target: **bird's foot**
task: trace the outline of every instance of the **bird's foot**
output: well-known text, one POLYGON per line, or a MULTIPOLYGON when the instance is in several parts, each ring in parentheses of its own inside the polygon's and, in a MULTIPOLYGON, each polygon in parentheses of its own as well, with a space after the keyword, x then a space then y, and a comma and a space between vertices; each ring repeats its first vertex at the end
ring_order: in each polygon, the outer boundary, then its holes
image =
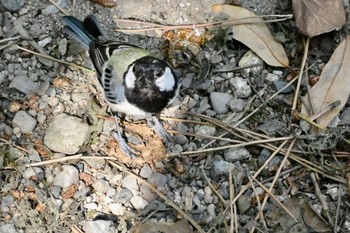
POLYGON ((165 144, 168 144, 171 140, 172 142, 173 137, 166 131, 161 123, 157 118, 153 117, 151 119, 147 119, 147 122, 148 126, 152 128, 161 138, 165 144))
POLYGON ((124 138, 120 135, 117 134, 119 133, 115 133, 114 136, 118 142, 119 147, 122 153, 127 156, 131 158, 136 158, 136 155, 138 151, 128 145, 124 138))

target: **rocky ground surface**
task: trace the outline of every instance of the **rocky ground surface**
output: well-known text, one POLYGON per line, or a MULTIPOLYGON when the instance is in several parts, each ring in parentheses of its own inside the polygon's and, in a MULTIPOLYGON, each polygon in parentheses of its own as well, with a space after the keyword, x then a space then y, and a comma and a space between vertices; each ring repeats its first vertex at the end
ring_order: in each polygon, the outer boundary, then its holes
MULTIPOLYGON (((0 26, 1 49, 0 74, 0 220, 0 232, 76 232, 80 229, 85 232, 131 232, 136 224, 146 220, 153 222, 176 222, 183 217, 154 192, 139 177, 151 184, 177 206, 186 212, 206 231, 225 232, 224 219, 228 220, 229 213, 222 214, 230 198, 230 189, 237 193, 248 181, 248 176, 254 174, 272 152, 268 148, 256 147, 228 147, 240 138, 226 136, 226 140, 212 140, 228 130, 212 122, 215 118, 231 127, 285 85, 285 69, 269 67, 244 46, 225 35, 210 42, 203 49, 211 67, 207 78, 196 85, 199 70, 195 66, 199 61, 194 59, 192 65, 183 70, 182 89, 177 100, 163 116, 174 119, 162 119, 168 128, 183 133, 174 135, 174 141, 165 147, 143 121, 122 120, 126 139, 142 151, 143 158, 131 160, 122 156, 113 137, 115 126, 108 113, 106 104, 100 95, 94 73, 20 50, 18 46, 92 69, 92 65, 85 51, 62 32, 61 13, 49 1, 31 0, 1 1, 0 26), (217 71, 253 63, 263 64, 251 69, 223 72, 217 71), (200 149, 229 146, 225 149, 194 153, 200 149), (189 112, 196 115, 187 115, 183 112, 189 112)), ((224 4, 224 0, 181 1, 157 0, 136 1, 120 0, 114 8, 107 8, 87 0, 62 0, 58 3, 69 14, 82 19, 91 12, 98 17, 109 35, 113 38, 135 44, 154 51, 158 50, 162 40, 156 32, 125 34, 115 31, 116 26, 112 18, 130 18, 165 24, 190 24, 212 21, 215 15, 211 11, 212 4, 224 4)), ((289 135, 290 110, 294 89, 290 86, 255 115, 239 125, 241 129, 251 130, 271 137, 289 135)), ((275 202, 271 200, 266 207, 267 222, 254 221, 258 210, 254 190, 249 190, 236 202, 241 232, 246 232, 254 226, 262 231, 269 229, 275 232, 285 232, 286 228, 277 220, 286 218, 275 210, 275 202)), ((275 191, 281 201, 291 197, 307 197, 318 211, 322 207, 313 190, 307 170, 295 162, 289 161, 275 191)), ((292 13, 288 1, 252 1, 242 1, 242 6, 258 14, 292 13)), ((325 180, 322 191, 327 193, 327 201, 334 203, 330 211, 334 213, 337 194, 345 187, 331 180, 325 180)), ((293 65, 299 65, 296 42, 290 38, 295 36, 296 28, 283 36, 287 54, 294 52, 293 65)), ((277 155, 258 178, 268 185, 283 157, 277 155)), ((342 125, 350 125, 350 112, 347 108, 341 115, 342 125)), ((315 58, 314 72, 319 74, 323 61, 315 58)), ((343 216, 342 229, 350 229, 349 217, 343 216)), ((136 26, 118 22, 118 27, 138 28, 136 26)), ((349 210, 349 201, 344 199, 344 208, 349 210)), ((256 193, 263 195, 263 189, 257 187, 256 193)), ((296 232, 301 229, 289 228, 290 232, 296 232)))

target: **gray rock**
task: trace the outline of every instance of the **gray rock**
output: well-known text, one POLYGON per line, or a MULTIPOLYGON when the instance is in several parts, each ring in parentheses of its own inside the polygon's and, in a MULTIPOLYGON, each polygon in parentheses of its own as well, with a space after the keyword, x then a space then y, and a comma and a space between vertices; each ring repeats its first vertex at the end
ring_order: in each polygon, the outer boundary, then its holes
POLYGON ((127 175, 122 181, 122 187, 129 189, 134 195, 135 191, 139 190, 139 186, 137 182, 136 178, 130 175, 127 175))
POLYGON ((234 91, 234 95, 238 98, 248 98, 252 93, 251 87, 249 85, 247 81, 240 77, 234 77, 229 80, 229 82, 232 87, 234 91))
POLYGON ((210 95, 210 100, 214 111, 218 114, 224 114, 228 112, 229 110, 228 106, 228 102, 233 99, 233 96, 229 94, 225 93, 217 92, 211 92, 210 95))
POLYGON ((245 159, 250 159, 252 157, 250 153, 246 148, 242 147, 238 148, 231 148, 225 151, 224 153, 224 157, 226 161, 230 162, 234 162, 245 159))
POLYGON ((265 79, 270 82, 278 81, 279 80, 279 76, 275 74, 271 73, 267 73, 265 79))
POLYGON ((47 37, 39 41, 38 40, 38 44, 40 47, 44 47, 49 44, 52 40, 53 39, 49 36, 50 37, 47 37))
POLYGON ((73 197, 75 200, 84 199, 87 197, 88 193, 92 192, 91 191, 91 188, 89 187, 85 187, 81 189, 76 192, 73 197))
POLYGON ((109 187, 109 182, 103 179, 97 179, 92 185, 92 187, 97 191, 95 192, 102 193, 106 193, 109 187))
POLYGON ((138 195, 135 196, 130 199, 130 202, 135 209, 137 210, 141 210, 143 209, 149 204, 145 199, 138 195))
POLYGON ((180 134, 176 134, 174 138, 175 143, 180 144, 178 145, 183 145, 188 143, 189 142, 188 138, 184 135, 180 134))
POLYGON ((148 179, 148 183, 149 182, 156 187, 164 187, 167 183, 168 180, 166 176, 160 173, 153 173, 153 175, 152 173, 148 179))
POLYGON ((141 177, 146 178, 150 177, 150 176, 153 172, 151 168, 148 164, 145 164, 140 171, 140 175, 141 177))
POLYGON ((11 82, 9 86, 10 88, 14 88, 20 91, 25 94, 31 94, 35 93, 39 90, 39 86, 41 86, 37 83, 32 81, 28 78, 26 76, 20 75, 21 76, 16 76, 11 82))
POLYGON ((233 170, 234 166, 233 164, 226 161, 220 160, 218 160, 213 162, 213 165, 211 169, 211 173, 213 177, 216 177, 224 174, 228 174, 230 170, 233 170))
POLYGON ((65 55, 67 51, 67 39, 65 38, 63 38, 59 41, 58 46, 58 51, 61 56, 65 55))
POLYGON ((251 208, 251 197, 249 197, 245 195, 241 195, 238 199, 237 202, 237 206, 240 214, 244 214, 247 210, 251 208))
POLYGON ((257 127, 257 130, 261 131, 270 136, 281 135, 281 136, 285 136, 289 135, 289 132, 286 124, 283 122, 278 121, 273 119, 257 127))
POLYGON ((228 105, 230 109, 234 112, 239 112, 243 111, 246 104, 246 103, 247 102, 242 99, 233 98, 233 99, 228 102, 228 105))
POLYGON ((344 110, 343 111, 340 116, 341 124, 343 124, 350 125, 350 108, 348 108, 344 110))
POLYGON ((53 184, 62 187, 63 191, 65 191, 74 184, 77 184, 79 181, 79 175, 78 171, 75 167, 69 165, 65 166, 64 166, 62 171, 55 176, 53 184))
POLYGON ((125 189, 122 189, 114 196, 112 198, 114 202, 119 203, 125 204, 126 203, 133 197, 133 193, 128 189, 124 188, 125 189))
POLYGON ((22 133, 31 133, 34 129, 37 123, 37 120, 25 111, 18 111, 15 116, 13 120, 12 125, 15 127, 19 127, 22 133))
POLYGON ((118 203, 111 203, 108 207, 111 213, 117 216, 121 216, 125 214, 124 213, 126 212, 126 209, 122 204, 118 203))
POLYGON ((39 181, 44 178, 44 172, 42 168, 38 167, 29 167, 27 168, 26 168, 23 174, 23 178, 27 179, 28 180, 32 178, 32 177, 36 177, 35 181, 36 180, 40 180, 39 181))
POLYGON ((95 220, 97 221, 86 221, 84 225, 84 227, 85 233, 106 233, 115 232, 115 229, 113 221, 99 220, 95 220))
POLYGON ((263 68, 263 62, 260 57, 258 57, 255 53, 250 50, 246 52, 239 62, 239 67, 245 67, 253 65, 257 65, 257 66, 250 68, 243 69, 241 73, 245 75, 245 77, 249 76, 250 71, 251 72, 255 75, 256 75, 260 74, 263 68))
POLYGON ((43 57, 37 57, 38 61, 42 64, 48 67, 52 67, 53 65, 53 61, 45 58, 43 57))
POLYGON ((82 146, 89 134, 89 126, 81 121, 81 119, 63 113, 56 116, 52 121, 46 131, 46 134, 44 138, 44 144, 54 151, 69 154, 74 154, 79 151, 80 147, 82 146))
POLYGON ((199 126, 199 127, 195 129, 195 133, 201 135, 209 136, 213 136, 216 132, 216 128, 212 126, 204 125, 203 125, 199 126))
POLYGON ((214 204, 209 204, 207 208, 205 213, 205 217, 204 218, 206 223, 209 223, 213 221, 216 215, 215 210, 216 208, 214 204))
POLYGON ((51 194, 52 194, 54 198, 58 199, 59 198, 61 194, 62 188, 61 186, 57 186, 55 185, 51 187, 51 194))
POLYGON ((16 12, 20 10, 24 5, 25 1, 23 0, 1 0, 1 2, 0 2, 2 7, 6 9, 7 11, 12 12, 16 12))
POLYGON ((0 233, 18 233, 13 223, 5 223, 5 224, 0 226, 0 233))
MULTIPOLYGON (((285 82, 286 81, 275 81, 273 82, 272 83, 272 87, 275 91, 279 91, 280 90, 289 83, 285 82)), ((288 86, 287 88, 280 92, 283 94, 288 94, 293 92, 294 90, 292 86, 288 86)))

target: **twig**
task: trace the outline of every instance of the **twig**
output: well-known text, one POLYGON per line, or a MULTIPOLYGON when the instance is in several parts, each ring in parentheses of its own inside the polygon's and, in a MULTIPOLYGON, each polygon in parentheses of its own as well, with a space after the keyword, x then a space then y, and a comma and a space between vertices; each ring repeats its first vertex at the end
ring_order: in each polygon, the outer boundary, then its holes
POLYGON ((22 38, 19 36, 15 36, 17 37, 13 37, 0 40, 0 43, 8 42, 9 41, 16 40, 22 38))
POLYGON ((56 2, 52 0, 48 0, 48 1, 61 11, 63 13, 67 16, 68 15, 69 15, 66 11, 59 6, 56 2))
POLYGON ((31 163, 26 165, 26 167, 42 166, 43 165, 60 162, 72 160, 83 159, 97 159, 114 160, 118 160, 118 159, 114 157, 104 156, 83 156, 82 154, 78 154, 76 155, 68 156, 60 158, 53 159, 44 161, 31 163))

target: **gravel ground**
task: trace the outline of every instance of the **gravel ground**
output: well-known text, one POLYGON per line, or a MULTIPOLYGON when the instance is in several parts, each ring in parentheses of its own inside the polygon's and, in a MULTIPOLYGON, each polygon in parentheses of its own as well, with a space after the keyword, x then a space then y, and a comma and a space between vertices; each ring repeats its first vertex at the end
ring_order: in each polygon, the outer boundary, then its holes
MULTIPOLYGON (((272 149, 255 146, 245 147, 228 147, 237 140, 242 140, 246 137, 243 131, 232 132, 233 136, 225 136, 225 140, 212 141, 212 137, 221 135, 287 83, 284 78, 286 70, 267 66, 261 59, 223 32, 204 47, 203 52, 211 67, 208 77, 198 83, 198 60, 194 59, 191 64, 182 70, 182 89, 178 98, 162 116, 170 118, 163 121, 167 128, 182 132, 174 134, 174 141, 165 147, 161 141, 142 120, 122 119, 126 138, 142 152, 142 158, 131 160, 121 155, 113 137, 114 123, 109 117, 106 105, 98 90, 94 72, 79 69, 17 49, 16 45, 92 69, 92 65, 84 49, 62 33, 61 13, 49 3, 38 0, 22 0, 10 1, 2 0, 0 16, 0 38, 14 40, 1 42, 0 81, 0 157, 1 192, 0 197, 0 233, 31 232, 78 232, 78 228, 85 232, 153 232, 143 225, 136 226, 146 219, 153 223, 174 223, 184 218, 159 195, 163 195, 188 214, 206 231, 225 232, 225 226, 230 220, 228 211, 222 213, 230 199, 230 190, 237 194, 272 153, 272 149), (254 62, 262 65, 249 69, 226 72, 215 72, 216 70, 248 65, 254 62), (202 149, 219 147, 224 149, 194 153, 202 149), (141 179, 156 187, 158 195, 141 179)), ((214 20, 210 5, 226 3, 220 0, 184 1, 155 0, 137 1, 119 0, 115 8, 106 8, 91 1, 76 0, 73 7, 73 1, 61 0, 60 4, 68 13, 81 19, 92 12, 97 16, 109 35, 113 38, 135 44, 154 51, 158 50, 161 42, 157 32, 149 32, 145 35, 115 32, 115 24, 110 20, 114 17, 130 18, 166 24, 189 24, 214 20)), ((247 232, 254 226, 261 231, 285 232, 293 223, 285 213, 280 213, 275 201, 269 200, 265 208, 266 221, 254 220, 258 212, 257 195, 263 199, 264 190, 258 186, 254 191, 250 189, 238 199, 236 209, 239 219, 240 232, 247 232)), ((289 136, 290 111, 294 88, 286 89, 255 115, 240 125, 240 129, 249 130, 272 137, 289 136)), ((273 191, 281 201, 288 200, 291 211, 298 211, 295 206, 304 206, 296 201, 307 200, 317 211, 322 208, 313 189, 313 181, 308 171, 294 161, 287 160, 283 168, 284 173, 273 191)), ((289 1, 253 1, 244 1, 243 6, 259 14, 291 13, 289 1)), ((327 179, 322 182, 322 190, 331 206, 329 212, 333 214, 336 210, 336 195, 346 198, 344 184, 327 179)), ((258 178, 268 186, 284 156, 275 156, 258 178)), ((286 40, 287 55, 297 50, 295 40, 286 40)), ((344 125, 350 125, 350 112, 347 108, 340 117, 344 125)), ((342 211, 343 233, 350 220, 342 211)), ((304 224, 300 229, 291 227, 289 232, 307 232, 304 224)), ((173 232, 189 224, 185 220, 181 227, 174 224, 173 232)), ((344 211, 349 211, 349 201, 344 199, 344 211)), ((315 59, 317 73, 323 61, 315 59)), ((247 141, 265 138, 256 135, 247 141)), ((118 27, 131 25, 118 23, 118 27)), ((153 225, 157 230, 161 225, 153 225)))

